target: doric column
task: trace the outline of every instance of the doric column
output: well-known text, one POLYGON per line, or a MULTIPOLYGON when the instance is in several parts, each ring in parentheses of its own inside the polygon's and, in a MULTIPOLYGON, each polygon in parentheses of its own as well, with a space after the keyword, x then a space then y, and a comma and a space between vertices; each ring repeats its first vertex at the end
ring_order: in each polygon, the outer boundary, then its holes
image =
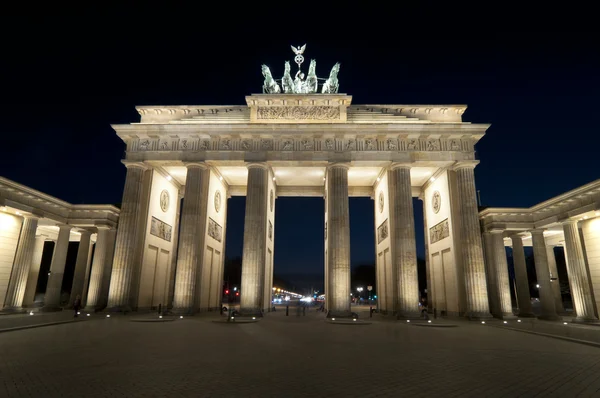
POLYGON ((350 236, 349 213, 348 182, 348 166, 344 164, 333 164, 328 167, 326 180, 328 197, 327 204, 327 226, 328 246, 327 250, 328 260, 328 270, 329 274, 328 281, 331 292, 329 293, 330 302, 328 306, 328 317, 351 317, 350 302, 350 236))
POLYGON ((91 232, 87 231, 81 231, 80 240, 77 255, 70 297, 68 306, 72 307, 77 296, 79 296, 81 305, 83 298, 83 290, 85 277, 85 273, 87 265, 91 240, 91 232))
POLYGON ((195 296, 198 277, 202 274, 201 269, 202 265, 207 211, 208 191, 210 176, 210 171, 207 165, 203 163, 189 163, 187 167, 187 172, 185 192, 182 209, 178 252, 174 294, 173 311, 179 313, 192 313, 196 308, 196 300, 195 296))
POLYGON ((242 271, 240 299, 240 312, 252 315, 261 315, 264 290, 267 229, 268 174, 267 164, 262 163, 253 163, 248 165, 248 174, 243 246, 242 271))
POLYGON ((550 276, 551 280, 551 285, 555 302, 555 308, 558 314, 564 314, 564 307, 562 301, 562 297, 560 289, 560 281, 559 281, 557 268, 556 259, 554 252, 554 247, 548 244, 547 248, 547 255, 549 267, 550 276))
POLYGON ((37 235, 33 252, 32 261, 27 282, 27 286, 25 292, 23 302, 23 306, 26 307, 32 306, 34 304, 35 296, 37 288, 39 273, 44 248, 45 240, 48 237, 44 235, 37 235))
POLYGON ((109 256, 111 252, 109 249, 110 241, 110 227, 99 226, 97 234, 96 242, 88 287, 85 311, 93 311, 99 308, 102 283, 105 272, 107 272, 107 265, 111 260, 109 256))
POLYGON ((143 188, 144 172, 148 169, 143 163, 128 163, 125 185, 120 214, 116 240, 108 302, 108 307, 112 310, 130 311, 130 295, 132 274, 136 265, 139 226, 140 214, 143 210, 141 204, 143 200, 143 188))
POLYGON ((511 237, 512 243, 514 267, 515 271, 518 305, 519 308, 518 317, 534 317, 532 310, 530 290, 526 266, 522 237, 518 235, 514 235, 511 237))
POLYGON ((398 294, 396 308, 397 316, 408 317, 419 317, 419 298, 414 219, 410 173, 410 167, 405 165, 393 164, 388 175, 389 180, 390 219, 392 228, 393 260, 393 267, 396 280, 398 294))
POLYGON ((59 232, 54 251, 50 268, 50 274, 48 279, 44 302, 43 310, 53 311, 60 309, 61 299, 61 291, 68 248, 71 228, 73 228, 69 225, 59 225, 59 232))
POLYGON ((537 278, 537 282, 539 285, 539 296, 541 304, 541 312, 540 319, 551 320, 559 320, 560 318, 556 312, 554 299, 551 285, 550 284, 550 278, 545 240, 542 229, 531 230, 533 244, 534 258, 537 278))
POLYGON ((490 318, 485 271, 480 229, 474 177, 474 170, 475 164, 471 163, 458 164, 455 168, 459 197, 459 212, 461 219, 460 225, 462 258, 464 267, 467 308, 467 316, 472 319, 490 318))
POLYGON ((95 239, 97 238, 97 234, 93 241, 91 240, 90 242, 86 264, 83 286, 83 292, 81 296, 82 300, 81 303, 82 309, 87 305, 86 302, 89 285, 89 281, 91 270, 91 264, 93 255, 95 239))
POLYGON ((17 311, 21 309, 33 256, 36 240, 36 233, 38 222, 38 218, 34 217, 25 217, 22 226, 12 269, 10 276, 8 287, 4 303, 3 311, 17 311))
POLYGON ((563 223, 566 250, 568 258, 567 268, 574 308, 576 315, 574 322, 597 322, 598 320, 594 312, 594 307, 588 272, 585 263, 583 249, 576 220, 568 220, 563 223))
MULTIPOLYGON (((426 281, 427 289, 426 293, 427 297, 427 308, 429 312, 433 308, 435 300, 434 294, 435 294, 433 287, 433 280, 431 276, 432 271, 431 270, 432 265, 429 258, 429 236, 427 228, 427 213, 425 207, 423 207, 423 224, 424 242, 425 265, 426 267, 426 281)), ((423 206, 425 205, 423 194, 418 198, 423 202, 423 206)))
POLYGON ((498 293, 498 289, 496 285, 496 276, 494 264, 494 253, 493 238, 491 232, 483 232, 483 239, 485 259, 485 267, 486 281, 488 293, 488 301, 491 314, 495 317, 502 318, 502 313, 500 303, 500 298, 498 293))
POLYGON ((500 312, 499 317, 503 319, 515 318, 512 309, 512 305, 510 291, 510 283, 508 273, 508 267, 503 237, 503 230, 491 230, 493 253, 493 271, 495 275, 495 287, 497 290, 497 296, 499 300, 499 306, 500 312))

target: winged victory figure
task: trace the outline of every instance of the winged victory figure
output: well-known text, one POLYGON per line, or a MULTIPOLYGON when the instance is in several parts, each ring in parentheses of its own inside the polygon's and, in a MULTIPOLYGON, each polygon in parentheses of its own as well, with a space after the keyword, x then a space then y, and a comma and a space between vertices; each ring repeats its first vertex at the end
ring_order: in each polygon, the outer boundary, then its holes
POLYGON ((306 44, 304 44, 304 45, 298 48, 297 48, 292 45, 291 47, 293 52, 297 55, 302 55, 306 47, 306 44))

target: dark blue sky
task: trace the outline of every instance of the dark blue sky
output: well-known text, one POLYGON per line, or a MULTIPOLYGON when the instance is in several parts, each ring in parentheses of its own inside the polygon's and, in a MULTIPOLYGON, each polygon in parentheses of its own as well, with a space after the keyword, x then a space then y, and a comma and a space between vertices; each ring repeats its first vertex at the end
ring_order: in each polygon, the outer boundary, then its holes
MULTIPOLYGON (((279 72, 293 56, 289 46, 307 43, 306 59, 316 58, 318 75, 326 75, 334 62, 341 62, 340 91, 352 95, 354 104, 468 104, 463 120, 493 124, 476 149, 481 163, 476 169, 476 182, 485 206, 529 206, 599 178, 598 157, 600 141, 596 122, 600 107, 599 63, 595 43, 588 34, 550 33, 447 34, 449 38, 419 34, 409 40, 387 32, 372 32, 375 23, 344 27, 346 34, 323 33, 319 38, 296 29, 256 32, 224 25, 216 29, 165 17, 161 23, 112 14, 93 19, 91 14, 79 18, 57 17, 25 22, 4 44, 0 72, 3 119, 0 152, 0 175, 73 203, 119 203, 126 171, 120 162, 125 148, 109 125, 139 121, 135 105, 224 104, 244 104, 244 96, 261 90, 260 64, 266 63, 279 72)), ((322 273, 323 201, 318 198, 281 198, 277 203, 275 271, 286 273, 322 273)), ((351 199, 352 264, 374 263, 373 202, 365 198, 351 199)), ((244 198, 230 199, 227 256, 241 255, 244 198)), ((421 205, 416 201, 417 236, 422 243, 421 205)))

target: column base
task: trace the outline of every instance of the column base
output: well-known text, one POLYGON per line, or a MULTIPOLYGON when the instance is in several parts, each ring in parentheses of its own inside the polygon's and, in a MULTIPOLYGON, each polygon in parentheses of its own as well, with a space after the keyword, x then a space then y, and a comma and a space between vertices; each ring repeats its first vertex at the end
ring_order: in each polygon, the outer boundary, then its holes
POLYGON ((518 316, 520 318, 533 318, 537 317, 532 313, 531 312, 527 313, 518 313, 517 317, 518 316))
POLYGON ((594 324, 600 325, 600 320, 599 320, 595 318, 591 318, 575 317, 577 318, 573 318, 571 322, 573 323, 582 324, 591 324, 596 325, 594 324))
POLYGON ((468 320, 477 321, 482 321, 494 319, 490 313, 484 312, 479 313, 475 312, 470 312, 472 313, 466 312, 465 316, 468 320))
POLYGON ((537 319, 541 320, 552 321, 562 321, 562 317, 561 317, 557 315, 542 315, 537 317, 537 319))
POLYGON ((58 312, 63 310, 63 308, 58 306, 44 306, 39 309, 40 312, 58 312))
POLYGON ((263 311, 259 308, 240 308, 240 310, 235 313, 236 318, 237 317, 263 317, 263 311))
POLYGON ((16 314, 25 313, 28 311, 22 307, 4 307, 0 312, 2 314, 16 314))
POLYGON ((350 319, 354 318, 358 318, 358 315, 348 310, 329 310, 327 313, 326 318, 341 318, 341 319, 345 318, 350 319))

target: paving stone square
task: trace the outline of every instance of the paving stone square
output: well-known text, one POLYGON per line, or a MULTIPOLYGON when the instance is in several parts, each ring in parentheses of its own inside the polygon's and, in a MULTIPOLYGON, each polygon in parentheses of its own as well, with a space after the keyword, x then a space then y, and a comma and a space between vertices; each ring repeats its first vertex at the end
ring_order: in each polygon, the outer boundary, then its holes
POLYGON ((199 316, 158 323, 131 322, 132 316, 114 316, 110 318, 97 314, 85 321, 0 334, 0 396, 5 397, 297 397, 390 397, 395 396, 468 397, 597 396, 600 392, 600 349, 573 343, 475 323, 457 322, 457 327, 447 328, 417 327, 409 323, 382 320, 376 317, 371 324, 362 326, 328 324, 324 322, 324 315, 311 310, 304 316, 278 311, 255 323, 227 324, 215 316, 199 316))

